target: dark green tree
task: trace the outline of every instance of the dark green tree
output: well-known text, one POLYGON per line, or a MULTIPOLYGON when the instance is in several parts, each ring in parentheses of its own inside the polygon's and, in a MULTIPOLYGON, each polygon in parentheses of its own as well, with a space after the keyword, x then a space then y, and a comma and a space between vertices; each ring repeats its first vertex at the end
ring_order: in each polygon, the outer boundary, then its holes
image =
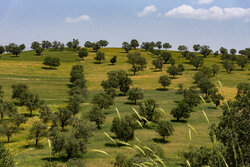
POLYGON ((167 73, 170 73, 168 74, 172 76, 172 78, 176 77, 174 76, 179 74, 178 68, 174 65, 171 65, 169 68, 168 66, 167 73))
POLYGON ((223 67, 226 69, 227 73, 231 73, 234 69, 235 68, 234 63, 233 61, 229 60, 226 59, 223 63, 223 67))
POLYGON ((184 45, 179 45, 178 48, 179 51, 183 52, 188 50, 188 48, 184 45))
POLYGON ((14 84, 10 87, 12 87, 12 98, 15 98, 20 99, 24 94, 28 92, 28 86, 26 84, 18 83, 19 84, 14 84))
POLYGON ((204 77, 199 80, 201 81, 199 81, 197 86, 200 88, 201 93, 203 93, 207 96, 205 97, 208 97, 209 93, 210 90, 216 87, 215 86, 212 82, 211 84, 211 81, 206 77, 204 77))
POLYGON ((123 42, 122 44, 122 48, 128 53, 132 48, 132 46, 127 42, 123 42))
POLYGON ((61 62, 60 64, 60 58, 55 57, 51 57, 47 56, 49 57, 45 57, 43 64, 49 66, 51 70, 52 69, 60 66, 61 62))
POLYGON ((61 130, 64 131, 64 127, 68 125, 69 123, 70 125, 70 119, 72 115, 71 111, 66 108, 58 108, 58 111, 54 113, 54 121, 56 124, 59 123, 61 127, 61 130))
POLYGON ((52 121, 52 112, 50 108, 45 104, 46 105, 41 105, 40 108, 40 112, 39 110, 40 114, 40 119, 41 119, 43 123, 48 123, 51 119, 52 121))
POLYGON ((178 68, 178 71, 181 76, 182 72, 184 72, 185 70, 185 68, 183 64, 179 64, 177 68, 178 68))
POLYGON ((163 46, 163 48, 167 49, 165 50, 172 48, 172 46, 168 43, 164 43, 163 46))
POLYGON ((192 109, 185 101, 181 100, 183 101, 180 101, 180 103, 178 103, 177 107, 172 109, 170 114, 178 121, 182 118, 189 118, 190 116, 191 111, 192 113, 192 109))
POLYGON ((86 41, 84 45, 84 47, 91 48, 93 45, 93 43, 89 41, 86 41))
POLYGON ((197 44, 193 45, 193 49, 196 53, 197 52, 201 49, 201 45, 200 44, 197 44))
POLYGON ((0 55, 4 53, 5 52, 5 48, 2 46, 0 46, 0 55))
POLYGON ((165 141, 165 137, 168 136, 172 135, 174 131, 173 124, 172 126, 171 122, 167 121, 160 121, 156 129, 156 132, 161 136, 162 136, 164 141, 165 141))
POLYGON ((101 129, 100 125, 103 124, 106 118, 106 116, 104 112, 96 105, 94 105, 88 113, 87 116, 89 120, 89 121, 97 123, 96 124, 98 129, 101 129))
POLYGON ((3 167, 13 167, 17 166, 15 164, 14 158, 6 148, 1 144, 0 145, 0 166, 3 167))
POLYGON ((203 58, 199 56, 193 56, 190 60, 190 64, 192 65, 197 69, 203 65, 204 63, 203 58))
POLYGON ((32 126, 30 130, 30 132, 28 138, 29 139, 35 139, 35 145, 37 148, 39 140, 43 137, 46 137, 47 135, 47 126, 42 124, 41 122, 37 121, 35 121, 32 126))
POLYGON ((155 67, 155 69, 160 69, 162 71, 163 66, 163 62, 162 58, 158 58, 154 60, 153 59, 152 63, 155 67))
POLYGON ((92 104, 98 105, 97 106, 101 109, 108 109, 112 104, 113 106, 114 100, 110 95, 109 95, 105 93, 99 93, 95 95, 92 100, 92 104))
POLYGON ((100 63, 101 63, 102 60, 105 61, 105 53, 103 52, 99 51, 95 54, 97 55, 93 58, 100 63))
POLYGON ((36 41, 34 41, 33 43, 32 41, 31 48, 34 50, 39 47, 40 47, 40 43, 36 41))
POLYGON ((163 60, 164 60, 164 64, 168 64, 166 63, 172 58, 172 54, 169 52, 164 51, 160 53, 162 54, 160 55, 163 60))
POLYGON ((211 67, 213 75, 214 76, 220 72, 220 67, 216 64, 212 64, 211 67))
POLYGON ((74 116, 79 113, 81 109, 80 105, 81 99, 78 97, 80 96, 74 95, 69 97, 69 101, 67 107, 68 109, 74 116))
POLYGON ((96 43, 99 43, 101 47, 105 47, 110 43, 106 40, 101 40, 96 43))
POLYGON ((36 55, 41 56, 42 52, 43 52, 43 48, 42 47, 38 47, 35 49, 36 55))
POLYGON ((117 60, 117 56, 113 56, 110 60, 110 62, 113 66, 115 64, 117 60))
POLYGON ((138 52, 132 52, 134 53, 130 53, 127 55, 128 59, 128 64, 129 62, 132 66, 130 70, 131 71, 134 73, 135 76, 136 72, 141 71, 145 68, 146 68, 146 66, 147 62, 145 58, 141 56, 142 55, 138 52))
POLYGON ((241 67, 242 71, 243 71, 246 66, 248 62, 248 60, 247 56, 242 55, 238 55, 240 56, 237 56, 237 64, 241 67))
POLYGON ((22 96, 20 100, 22 105, 27 106, 25 107, 29 110, 30 114, 30 117, 32 117, 32 114, 33 110, 34 110, 40 107, 41 102, 39 96, 35 94, 31 93, 27 92, 29 93, 26 93, 22 96))
POLYGON ((171 80, 167 75, 162 75, 164 76, 160 76, 158 83, 159 82, 163 87, 165 91, 166 86, 169 86, 171 84, 171 80))
POLYGON ((157 42, 156 42, 154 46, 158 48, 159 49, 163 48, 162 47, 162 43, 163 42, 159 41, 157 42))
MULTIPOLYGON (((157 112, 157 107, 158 109, 159 105, 155 100, 151 99, 148 99, 146 100, 141 103, 139 103, 139 114, 144 117, 149 121, 155 122, 159 122, 158 121, 160 117, 160 114, 158 110, 157 112)), ((147 121, 143 120, 144 125, 147 123, 145 122, 147 121)))
POLYGON ((212 54, 212 51, 209 46, 205 45, 204 45, 200 47, 200 52, 204 57, 205 59, 211 52, 212 54))
POLYGON ((101 47, 99 43, 93 43, 92 46, 93 50, 97 52, 99 50, 100 50, 101 47))
POLYGON ((130 43, 131 47, 135 49, 138 47, 139 47, 139 43, 136 39, 132 39, 130 43))
POLYGON ((83 60, 85 59, 83 58, 88 56, 88 50, 85 48, 81 48, 78 53, 78 57, 82 59, 83 60))
POLYGON ((131 88, 128 92, 128 100, 135 102, 134 103, 135 105, 138 100, 143 99, 143 93, 141 89, 139 88, 131 88))
POLYGON ((7 141, 9 144, 10 138, 12 135, 17 133, 17 127, 9 120, 7 120, 3 122, 0 124, 0 135, 6 136, 7 137, 7 141))

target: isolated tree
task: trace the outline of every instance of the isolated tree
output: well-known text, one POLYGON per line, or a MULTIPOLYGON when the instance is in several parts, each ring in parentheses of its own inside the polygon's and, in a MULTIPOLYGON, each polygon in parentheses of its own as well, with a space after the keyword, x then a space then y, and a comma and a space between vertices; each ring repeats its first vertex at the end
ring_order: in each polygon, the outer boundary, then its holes
POLYGON ((168 64, 166 63, 172 58, 172 54, 169 52, 163 51, 163 53, 162 51, 160 55, 161 57, 164 61, 164 64, 168 64))
POLYGON ((86 41, 84 45, 84 47, 91 48, 93 45, 93 43, 89 41, 86 41))
POLYGON ((79 48, 79 43, 80 43, 78 39, 73 39, 72 44, 72 46, 73 50, 77 50, 78 46, 79 48))
POLYGON ((220 67, 216 64, 212 64, 211 67, 213 75, 214 76, 220 72, 220 67))
POLYGON ((212 54, 212 51, 209 46, 205 45, 204 45, 200 47, 200 52, 204 57, 205 59, 211 52, 212 54))
POLYGON ((36 41, 34 41, 33 43, 32 41, 31 48, 34 50, 39 47, 40 47, 40 43, 36 41))
POLYGON ((92 46, 93 50, 97 52, 99 50, 100 50, 101 47, 99 43, 93 43, 92 46))
POLYGON ((17 57, 21 52, 22 51, 20 47, 19 46, 15 46, 11 49, 11 53, 17 57))
POLYGON ((174 78, 176 74, 177 76, 179 72, 177 67, 175 65, 171 65, 169 68, 168 66, 167 73, 170 73, 168 74, 172 76, 172 78, 174 78))
POLYGON ((117 60, 117 56, 113 56, 110 60, 110 62, 113 66, 115 64, 117 60))
POLYGON ((171 83, 171 80, 167 75, 163 75, 162 77, 161 75, 158 82, 164 87, 164 91, 167 85, 168 87, 171 83))
POLYGON ((145 58, 141 56, 142 55, 138 52, 132 52, 134 53, 130 53, 127 55, 128 59, 128 64, 129 62, 132 66, 130 70, 131 71, 134 73, 135 76, 136 72, 141 71, 145 68, 146 68, 146 66, 147 62, 145 58))
POLYGON ((20 46, 19 44, 19 48, 21 49, 22 52, 26 47, 25 44, 21 44, 20 46))
POLYGON ((214 54, 215 58, 216 57, 219 55, 219 51, 215 51, 214 54))
POLYGON ((122 48, 128 53, 132 48, 132 46, 127 42, 123 42, 122 44, 122 48))
POLYGON ((89 112, 88 112, 87 116, 89 120, 89 121, 97 123, 96 124, 98 129, 102 128, 99 126, 102 124, 103 124, 106 118, 106 116, 104 112, 103 113, 102 109, 100 109, 97 105, 93 105, 93 106, 89 112))
POLYGON ((190 59, 190 64, 192 65, 197 69, 203 65, 204 63, 203 58, 199 56, 195 56, 190 59))
POLYGON ((27 107, 26 108, 29 110, 30 114, 30 118, 32 115, 33 110, 34 110, 40 107, 41 102, 38 95, 31 93, 27 92, 29 93, 26 93, 22 96, 20 100, 23 105, 27 107))
POLYGON ((13 167, 17 166, 15 164, 14 157, 10 154, 9 150, 7 150, 1 143, 0 146, 0 166, 3 167, 13 167))
POLYGON ((75 95, 69 97, 69 101, 67 107, 70 112, 71 110, 71 112, 74 116, 78 113, 79 113, 81 109, 80 105, 81 99, 80 101, 79 96, 75 95))
POLYGON ((109 95, 105 93, 99 93, 95 95, 92 100, 92 104, 98 105, 97 106, 101 109, 108 109, 112 104, 113 106, 114 100, 110 95, 109 95))
POLYGON ((36 55, 41 56, 42 52, 43 52, 43 48, 42 47, 38 47, 35 49, 36 55))
POLYGON ((55 118, 54 122, 57 123, 59 123, 60 127, 61 125, 61 130, 64 131, 64 127, 66 126, 70 123, 70 119, 72 115, 71 111, 66 108, 61 108, 59 107, 57 112, 54 113, 54 120, 55 118))
POLYGON ((40 112, 39 110, 40 114, 40 119, 41 119, 43 123, 48 123, 51 119, 52 121, 52 112, 50 108, 45 104, 46 105, 41 105, 40 108, 40 112))
POLYGON ((162 58, 158 58, 158 59, 152 61, 152 63, 155 67, 155 69, 160 69, 162 71, 163 66, 163 62, 162 58))
POLYGON ((70 42, 66 42, 68 43, 66 44, 69 49, 70 49, 74 46, 73 45, 72 41, 68 41, 70 42))
POLYGON ((163 42, 159 41, 155 43, 155 47, 157 47, 159 49, 163 48, 162 47, 162 43, 163 42))
POLYGON ((126 142, 132 140, 134 137, 134 128, 131 124, 131 118, 127 117, 119 119, 118 117, 115 117, 112 122, 111 131, 111 132, 115 133, 115 134, 117 137, 119 139, 126 142))
POLYGON ((231 71, 233 71, 235 67, 234 66, 234 62, 230 60, 228 60, 226 59, 223 63, 223 67, 226 69, 227 73, 231 73, 231 71))
POLYGON ((223 56, 224 55, 228 54, 228 50, 226 48, 222 47, 220 48, 220 52, 223 56))
POLYGON ((52 47, 52 43, 49 41, 43 40, 41 44, 41 47, 44 49, 48 49, 52 47))
POLYGON ((24 115, 18 114, 20 113, 14 112, 16 113, 12 113, 10 116, 10 120, 11 120, 14 125, 15 123, 15 127, 16 125, 18 129, 20 125, 24 123, 26 123, 27 119, 24 115))
POLYGON ((101 40, 97 42, 99 43, 101 47, 105 47, 110 43, 106 40, 101 40))
POLYGON ((247 56, 242 55, 238 55, 240 56, 237 56, 237 64, 241 67, 242 71, 243 71, 248 62, 248 60, 247 56))
POLYGON ((187 51, 189 49, 184 45, 179 45, 178 50, 182 52, 187 51))
POLYGON ((132 39, 130 43, 132 48, 137 49, 135 48, 139 47, 139 43, 136 39, 132 39))
POLYGON ((201 45, 200 44, 197 44, 193 45, 193 49, 196 53, 197 52, 201 49, 201 45))
POLYGON ((156 132, 161 136, 162 136, 164 141, 165 141, 165 137, 168 136, 172 135, 174 131, 173 124, 172 126, 171 122, 167 121, 160 121, 158 124, 157 129, 156 127, 156 132))
POLYGON ((183 100, 179 102, 177 106, 177 107, 172 109, 170 114, 178 121, 182 118, 189 118, 190 116, 191 111, 192 113, 192 108, 184 101, 183 100))
POLYGON ((83 58, 88 56, 88 50, 85 48, 81 48, 78 53, 78 57, 81 58, 82 58, 83 61, 85 59, 83 58))
POLYGON ((236 49, 232 48, 231 50, 230 48, 230 52, 233 56, 234 55, 237 53, 236 49))
POLYGON ((128 100, 135 102, 134 103, 135 105, 138 100, 143 99, 143 93, 141 89, 139 88, 131 88, 128 92, 128 100))
POLYGON ((100 63, 101 63, 102 60, 105 61, 105 53, 103 52, 99 51, 95 54, 97 55, 93 58, 100 63))
POLYGON ((201 102, 199 91, 196 90, 192 88, 188 88, 190 89, 183 89, 182 93, 181 93, 183 96, 183 101, 186 103, 192 108, 198 105, 199 103, 200 105, 200 100, 201 102))
POLYGON ((5 102, 1 102, 0 105, 0 111, 1 121, 3 121, 4 117, 7 116, 11 117, 12 115, 17 114, 17 108, 13 102, 3 101, 5 102))
POLYGON ((163 46, 163 48, 167 49, 165 50, 172 48, 172 46, 168 43, 164 43, 163 46))
POLYGON ((0 135, 6 136, 7 137, 7 141, 9 144, 10 138, 12 135, 17 133, 17 129, 16 127, 13 123, 8 120, 5 121, 0 124, 0 135))
POLYGON ((60 66, 61 62, 60 64, 60 58, 55 57, 51 57, 47 56, 49 57, 45 57, 43 64, 49 66, 51 70, 52 69, 60 66))
POLYGON ((201 93, 204 93, 206 96, 207 97, 209 93, 209 91, 215 87, 216 86, 212 83, 211 82, 207 77, 204 77, 199 80, 201 81, 199 81, 197 86, 200 88, 201 93))
MULTIPOLYGON (((151 99, 146 99, 148 100, 145 100, 141 103, 139 103, 139 112, 141 116, 145 117, 148 121, 157 122, 158 122, 159 118, 160 118, 160 114, 159 111, 155 110, 159 107, 159 105, 155 100, 151 99)), ((144 119, 143 122, 145 126, 146 121, 144 119)))
POLYGON ((181 75, 184 70, 185 72, 185 68, 183 64, 179 64, 177 68, 178 68, 178 71, 180 75, 181 75))
POLYGON ((35 145, 37 148, 39 140, 43 137, 46 137, 47 135, 47 126, 42 124, 41 122, 37 121, 35 121, 32 126, 30 130, 30 132, 28 138, 31 139, 35 139, 35 145))
POLYGON ((5 52, 5 48, 2 46, 0 46, 0 55, 4 53, 5 52))

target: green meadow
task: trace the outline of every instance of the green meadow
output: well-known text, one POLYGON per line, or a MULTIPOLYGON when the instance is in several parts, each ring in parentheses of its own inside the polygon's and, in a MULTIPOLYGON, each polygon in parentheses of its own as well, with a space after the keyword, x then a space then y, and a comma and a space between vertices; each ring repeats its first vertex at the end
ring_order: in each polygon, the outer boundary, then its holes
MULTIPOLYGON (((102 91, 101 81, 107 79, 106 73, 112 70, 124 70, 128 72, 133 82, 133 87, 138 87, 144 90, 144 99, 152 98, 156 100, 160 106, 167 114, 161 117, 166 120, 174 120, 170 113, 171 109, 174 108, 182 96, 175 94, 178 88, 178 84, 183 83, 186 88, 193 86, 193 74, 198 71, 177 51, 171 51, 177 65, 181 63, 185 66, 185 70, 182 75, 179 75, 172 79, 171 84, 166 91, 161 91, 162 86, 158 83, 159 76, 168 74, 166 71, 169 64, 164 64, 163 71, 155 70, 151 60, 157 58, 144 50, 137 49, 146 59, 148 63, 147 68, 143 71, 139 72, 134 76, 127 70, 131 67, 127 62, 127 55, 122 48, 102 48, 101 51, 105 52, 106 60, 101 64, 95 63, 94 58, 95 52, 89 50, 89 56, 82 61, 77 55, 77 52, 69 51, 44 51, 42 56, 35 55, 35 51, 27 51, 23 52, 17 57, 11 54, 4 54, 0 59, 0 83, 3 87, 5 100, 11 100, 12 91, 11 85, 15 83, 24 83, 28 85, 30 90, 39 95, 55 112, 58 107, 66 105, 68 98, 70 72, 73 65, 78 64, 83 64, 85 77, 87 81, 88 93, 88 98, 82 105, 81 111, 77 116, 81 117, 92 107, 91 100, 95 94, 102 91), (52 70, 44 68, 43 61, 46 56, 60 57, 61 61, 61 65, 56 69, 52 70), (113 56, 117 56, 117 64, 111 65, 109 61, 113 56)), ((217 122, 219 117, 223 112, 212 103, 202 104, 195 108, 190 117, 186 122, 172 122, 175 130, 173 135, 167 138, 167 143, 161 143, 156 141, 161 137, 152 129, 137 129, 134 134, 143 144, 155 144, 161 146, 165 152, 169 167, 175 167, 180 166, 183 161, 179 156, 180 152, 187 150, 190 144, 197 146, 206 145, 210 145, 210 138, 208 132, 208 124, 203 114, 202 109, 205 111, 210 122, 217 122), (197 134, 192 133, 192 140, 190 140, 189 131, 188 123, 197 130, 197 134)), ((101 166, 106 167, 112 166, 111 162, 114 161, 115 155, 120 152, 129 155, 135 154, 130 150, 116 147, 104 134, 106 131, 109 135, 114 136, 110 131, 111 124, 113 119, 116 115, 116 106, 122 115, 133 114, 132 108, 138 109, 139 106, 128 104, 127 96, 119 96, 115 98, 115 104, 109 109, 105 110, 106 114, 106 120, 101 130, 96 130, 90 139, 87 153, 81 156, 87 163, 89 167, 101 166), (108 156, 92 151, 94 149, 103 150, 112 156, 108 156)), ((50 159, 50 150, 47 138, 42 138, 38 148, 35 147, 35 141, 27 139, 31 126, 34 121, 39 119, 39 115, 38 111, 34 111, 34 116, 28 119, 26 123, 21 126, 22 130, 17 134, 12 136, 8 144, 6 137, 0 137, 0 139, 15 157, 17 166, 24 167, 41 166, 50 159)), ((241 82, 250 82, 250 67, 249 63, 243 72, 236 64, 236 70, 229 75, 222 66, 222 62, 219 57, 209 55, 204 61, 204 65, 210 66, 217 63, 221 68, 221 72, 212 79, 219 91, 226 99, 233 99, 236 94, 236 86, 241 82), (222 83, 223 89, 220 88, 218 80, 222 83)), ((63 155, 53 155, 51 159, 61 165, 65 164, 65 158, 61 158, 63 155)), ((18 107, 18 112, 24 114, 29 113, 25 107, 18 107)), ((132 143, 139 143, 135 139, 132 143)))

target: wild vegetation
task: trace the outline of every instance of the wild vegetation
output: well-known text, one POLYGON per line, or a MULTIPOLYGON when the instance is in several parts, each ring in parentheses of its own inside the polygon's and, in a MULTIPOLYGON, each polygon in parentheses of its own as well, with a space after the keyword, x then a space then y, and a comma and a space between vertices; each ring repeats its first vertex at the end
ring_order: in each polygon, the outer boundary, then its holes
POLYGON ((213 53, 209 46, 195 44, 191 53, 185 45, 180 45, 177 51, 168 51, 172 47, 169 43, 155 42, 143 42, 139 50, 139 43, 136 39, 122 43, 122 48, 105 48, 109 41, 103 40, 95 42, 86 41, 82 48, 78 39, 74 39, 65 45, 58 41, 51 42, 47 41, 35 42, 31 44, 32 51, 24 51, 26 45, 17 45, 12 43, 4 47, 0 47, 0 79, 0 119, 0 166, 96 166, 132 167, 137 166, 197 166, 207 165, 213 167, 222 166, 249 166, 249 160, 249 100, 250 96, 249 71, 249 48, 239 51, 239 56, 234 48, 229 51, 222 47, 213 53))

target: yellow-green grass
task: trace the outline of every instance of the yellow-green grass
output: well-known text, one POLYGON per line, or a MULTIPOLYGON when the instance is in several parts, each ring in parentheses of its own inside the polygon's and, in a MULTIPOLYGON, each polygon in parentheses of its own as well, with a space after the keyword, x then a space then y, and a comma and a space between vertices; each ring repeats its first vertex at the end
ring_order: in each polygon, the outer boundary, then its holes
MULTIPOLYGON (((68 94, 69 74, 72 66, 76 64, 84 64, 84 71, 87 82, 89 93, 87 101, 82 104, 82 111, 78 116, 87 112, 91 106, 91 99, 95 93, 102 91, 102 87, 100 85, 101 81, 106 79, 106 72, 113 70, 123 70, 127 71, 131 67, 127 62, 126 52, 119 48, 105 48, 101 50, 104 51, 106 56, 106 61, 101 64, 96 64, 93 58, 96 52, 90 51, 89 56, 82 61, 77 56, 77 52, 69 51, 47 51, 43 52, 43 56, 36 56, 34 51, 22 52, 18 58, 7 53, 0 58, 0 83, 3 87, 5 92, 4 96, 5 100, 11 100, 11 85, 15 83, 24 83, 28 85, 31 91, 36 93, 50 105, 55 112, 58 106, 65 106, 68 98, 68 94), (55 56, 61 58, 61 66, 54 70, 44 69, 42 63, 45 56, 55 56), (114 65, 110 65, 109 59, 115 55, 117 56, 117 63, 114 65)), ((201 109, 205 110, 211 122, 216 122, 218 117, 222 112, 212 104, 203 104, 195 109, 188 121, 197 131, 197 134, 192 132, 192 139, 190 142, 187 123, 181 123, 173 122, 175 130, 174 135, 168 138, 168 143, 165 144, 153 142, 153 138, 160 138, 156 132, 152 129, 141 129, 135 131, 135 136, 141 140, 144 144, 150 144, 154 143, 159 145, 164 149, 168 160, 169 166, 177 166, 182 160, 178 156, 178 152, 186 150, 190 144, 199 146, 200 145, 209 145, 208 125, 201 109)), ((172 52, 177 64, 183 63, 186 69, 183 75, 179 75, 173 80, 167 91, 160 91, 156 89, 161 87, 158 81, 160 75, 167 75, 166 70, 169 64, 164 65, 163 71, 155 71, 151 62, 155 57, 142 50, 136 50, 141 52, 148 62, 147 68, 135 76, 130 72, 134 87, 141 87, 144 91, 145 99, 154 98, 167 113, 162 119, 173 120, 172 116, 169 114, 172 108, 176 106, 175 101, 180 100, 181 96, 175 94, 178 84, 181 83, 188 87, 193 85, 193 76, 196 71, 193 66, 189 65, 187 60, 180 56, 179 52, 172 52)), ((88 165, 92 167, 101 165, 105 167, 110 166, 115 156, 118 152, 122 152, 130 156, 132 152, 122 148, 110 147, 111 141, 105 136, 104 131, 113 136, 115 135, 110 132, 111 123, 116 114, 115 107, 118 108, 122 116, 133 113, 132 107, 139 108, 137 106, 126 104, 128 97, 120 96, 115 98, 115 103, 111 108, 106 111, 107 115, 106 121, 101 130, 95 131, 94 135, 90 140, 87 153, 82 156, 86 160, 88 165), (113 155, 110 157, 95 152, 91 152, 92 149, 98 149, 103 150, 113 155)), ((22 125, 23 130, 19 133, 11 137, 11 142, 6 144, 6 137, 0 137, 0 141, 4 142, 6 146, 14 155, 18 166, 40 166, 48 160, 50 151, 48 147, 47 139, 43 138, 38 149, 34 148, 34 141, 26 139, 33 122, 38 119, 38 111, 34 111, 34 117, 30 118, 26 124, 22 125)), ((219 89, 219 81, 221 81, 224 90, 223 95, 228 98, 234 98, 236 91, 236 85, 241 82, 249 82, 250 75, 249 70, 249 64, 244 71, 237 70, 228 75, 222 67, 221 60, 212 56, 205 59, 205 65, 209 66, 215 63, 221 65, 221 72, 212 80, 219 89)), ((53 159, 60 164, 65 164, 64 159, 60 159, 56 154, 53 159)), ((28 113, 25 107, 19 107, 18 111, 23 114, 28 113)))

